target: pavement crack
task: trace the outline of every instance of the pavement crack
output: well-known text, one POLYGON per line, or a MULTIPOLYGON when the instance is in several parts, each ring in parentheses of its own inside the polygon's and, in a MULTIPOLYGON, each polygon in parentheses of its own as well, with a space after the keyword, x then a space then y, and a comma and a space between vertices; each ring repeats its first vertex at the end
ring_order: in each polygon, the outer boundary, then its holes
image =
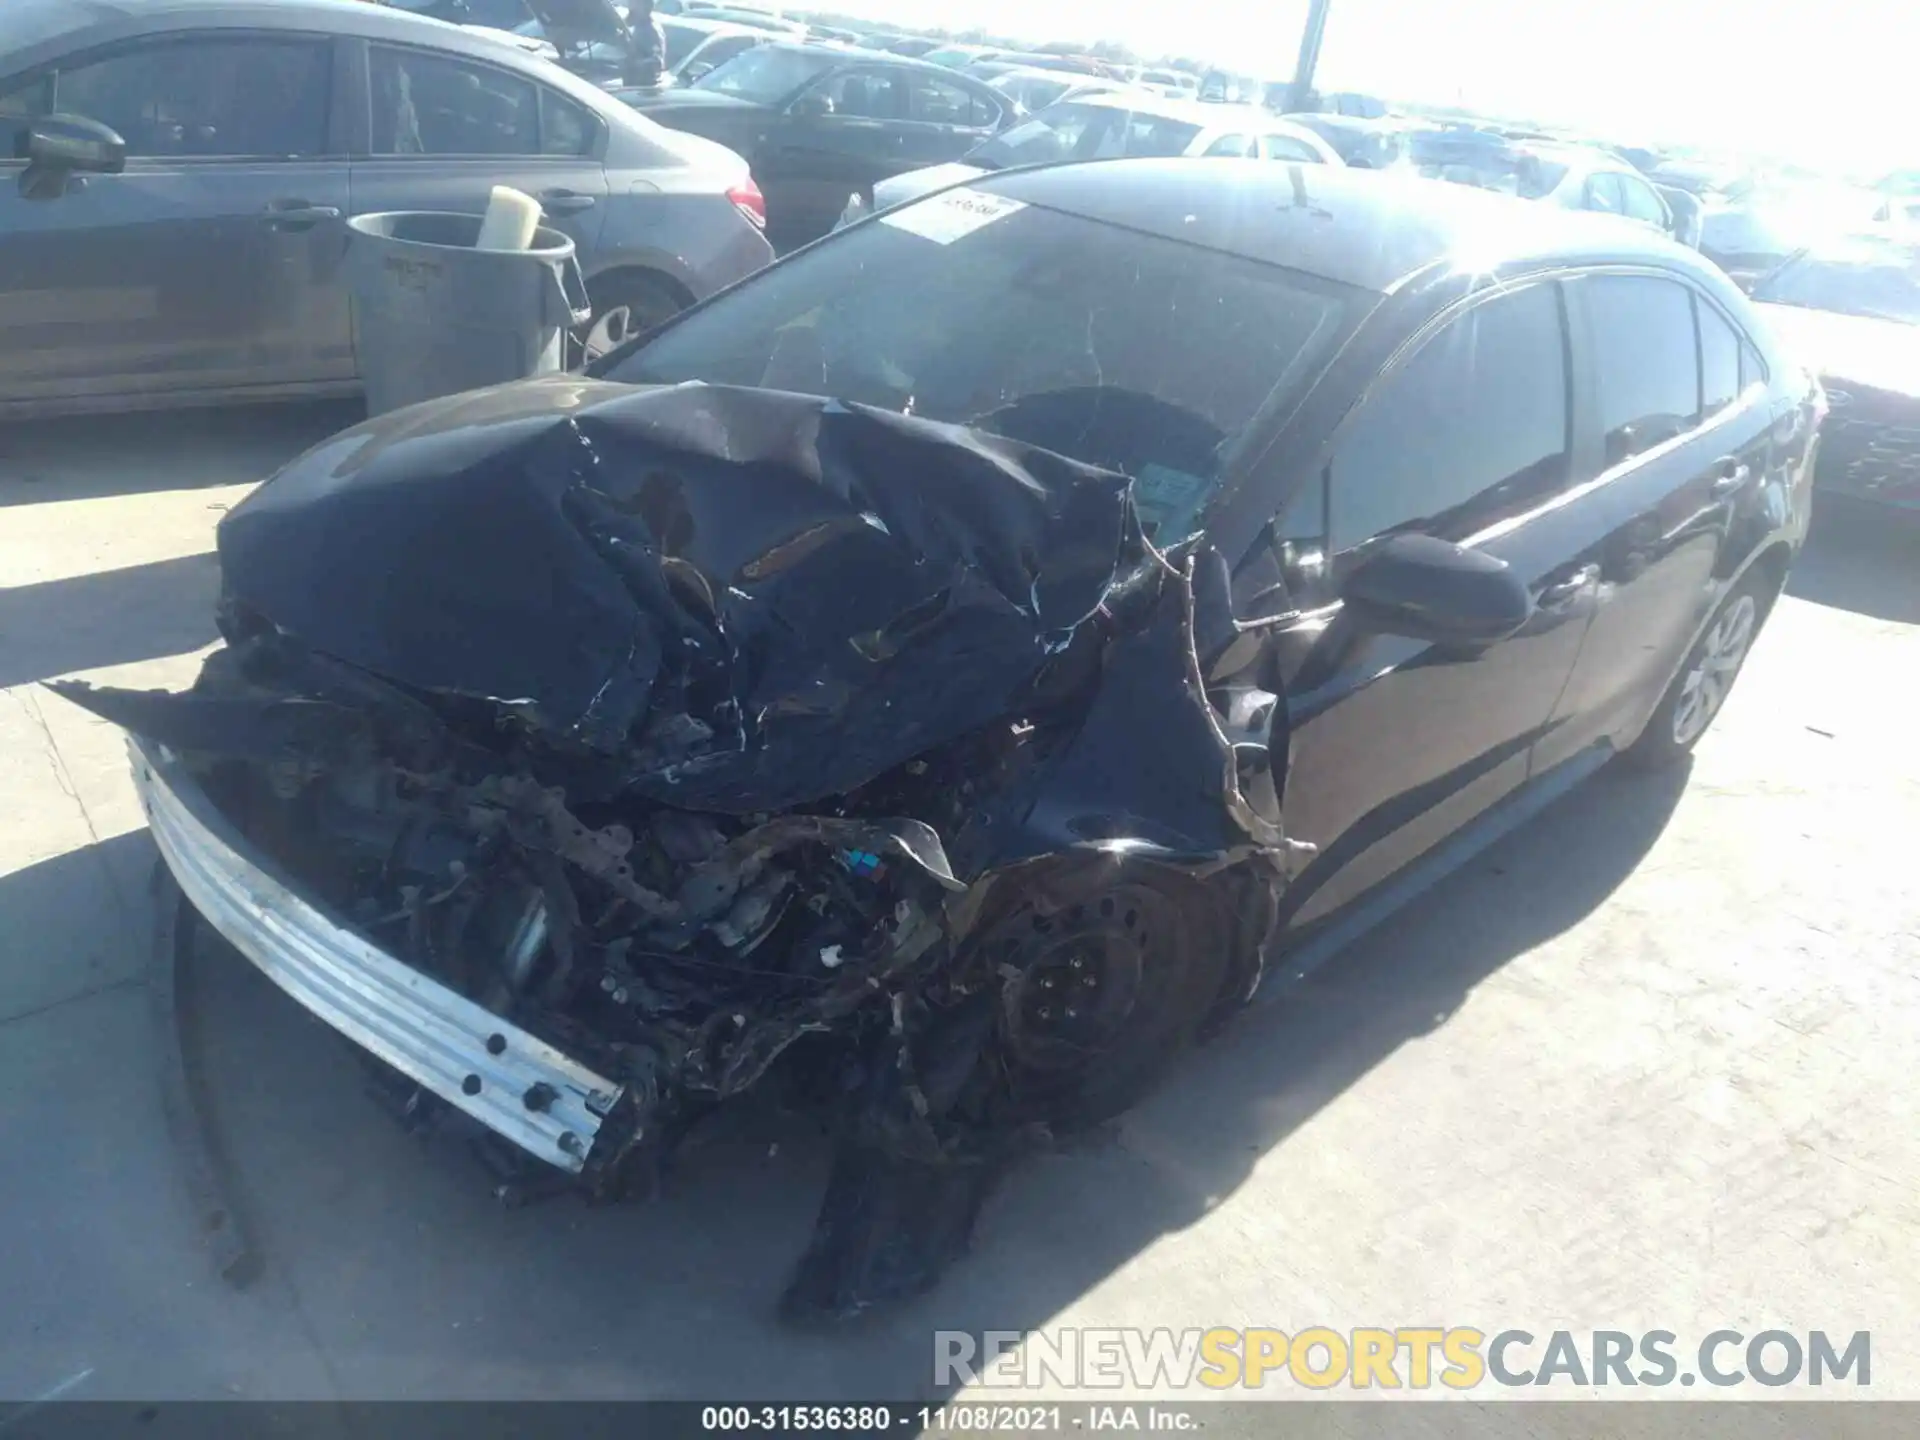
POLYGON ((147 976, 144 972, 114 980, 11 1014, 0 1016, 0 1029, 33 1019, 64 1007, 133 986, 145 984, 147 976))

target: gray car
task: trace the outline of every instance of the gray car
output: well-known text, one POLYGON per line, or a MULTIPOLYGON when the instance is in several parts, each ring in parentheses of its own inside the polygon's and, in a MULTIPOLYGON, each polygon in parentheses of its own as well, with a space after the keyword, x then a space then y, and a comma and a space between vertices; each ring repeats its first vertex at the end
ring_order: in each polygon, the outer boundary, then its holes
POLYGON ((41 117, 76 114, 109 127, 125 142, 121 173, 75 173, 53 188, 26 184, 27 162, 0 158, 0 416, 353 394, 360 384, 343 262, 349 214, 396 210, 480 211, 498 182, 538 195, 553 224, 574 238, 595 308, 587 349, 597 353, 768 263, 763 204, 741 157, 707 140, 665 129, 561 68, 460 28, 354 0, 5 0, 0 6, 0 156, 26 155, 41 117))

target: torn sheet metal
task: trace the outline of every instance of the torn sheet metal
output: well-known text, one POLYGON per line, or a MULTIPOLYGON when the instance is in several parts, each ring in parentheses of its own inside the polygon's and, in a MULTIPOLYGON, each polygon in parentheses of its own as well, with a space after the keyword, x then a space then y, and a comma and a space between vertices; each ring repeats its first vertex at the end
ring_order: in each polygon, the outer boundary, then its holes
POLYGON ((1196 1032, 1250 993, 1293 848, 1278 827, 1273 695, 1209 696, 1209 664, 1235 640, 1222 563, 1202 542, 1165 556, 1144 539, 1127 477, 958 427, 780 393, 699 386, 644 389, 555 377, 399 412, 337 436, 264 485, 221 524, 223 647, 180 696, 54 684, 60 694, 134 731, 161 852, 200 911, 295 998, 380 1058, 404 1113, 474 1127, 504 1196, 544 1193, 555 1170, 598 1197, 648 1192, 681 1134, 720 1102, 774 1084, 827 1107, 843 1152, 788 1308, 839 1316, 923 1288, 960 1249, 986 1191, 1032 1127, 1062 1128, 1116 1113, 1196 1032), (1065 967, 1083 1000, 1054 1012, 1049 967, 1065 967))

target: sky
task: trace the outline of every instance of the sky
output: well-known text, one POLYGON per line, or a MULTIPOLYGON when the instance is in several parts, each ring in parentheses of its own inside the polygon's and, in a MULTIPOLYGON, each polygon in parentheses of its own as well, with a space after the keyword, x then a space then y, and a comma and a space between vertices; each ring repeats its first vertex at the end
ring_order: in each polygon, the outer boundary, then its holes
MULTIPOLYGON (((1743 150, 1873 171, 1901 165, 1920 167, 1920 0, 1333 0, 1317 81, 1323 90, 1356 89, 1403 101, 1456 104, 1592 129, 1621 144, 1641 140, 1743 150)), ((823 7, 904 24, 971 25, 1032 40, 1111 38, 1146 54, 1194 54, 1282 78, 1291 75, 1308 0, 1180 0, 1180 4, 1077 0, 815 0, 823 7)))

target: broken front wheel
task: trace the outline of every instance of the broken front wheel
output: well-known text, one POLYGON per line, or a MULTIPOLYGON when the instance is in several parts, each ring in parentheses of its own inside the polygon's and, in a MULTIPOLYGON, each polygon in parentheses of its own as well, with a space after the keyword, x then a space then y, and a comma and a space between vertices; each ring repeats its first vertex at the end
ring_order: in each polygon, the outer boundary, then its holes
POLYGON ((1162 867, 1135 865, 1118 870, 1108 883, 1084 873, 1055 873, 1028 887, 979 937, 980 952, 1000 983, 996 1047, 1003 1083, 1002 1103, 1009 1121, 1068 1130, 1100 1123, 1122 1113, 1154 1086, 1170 1063, 1189 1045, 1221 992, 1230 960, 1218 905, 1202 881, 1162 867))

